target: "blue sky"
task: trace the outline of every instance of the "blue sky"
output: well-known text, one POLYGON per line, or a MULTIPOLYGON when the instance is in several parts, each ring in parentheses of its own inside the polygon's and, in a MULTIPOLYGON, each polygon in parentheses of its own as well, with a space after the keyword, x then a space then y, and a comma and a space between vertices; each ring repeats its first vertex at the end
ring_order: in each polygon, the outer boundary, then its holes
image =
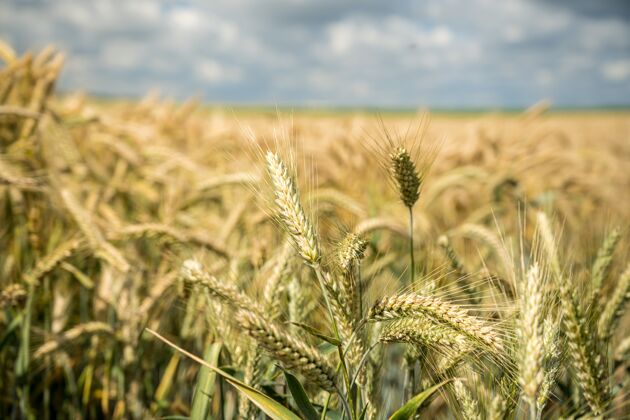
POLYGON ((0 36, 21 51, 53 43, 68 54, 61 85, 63 89, 139 97, 155 87, 165 96, 181 99, 199 94, 206 102, 237 104, 415 107, 523 107, 547 98, 558 106, 630 105, 630 1, 584 0, 427 0, 423 1, 399 0, 211 0, 207 1, 3 0, 0 4, 0 36))

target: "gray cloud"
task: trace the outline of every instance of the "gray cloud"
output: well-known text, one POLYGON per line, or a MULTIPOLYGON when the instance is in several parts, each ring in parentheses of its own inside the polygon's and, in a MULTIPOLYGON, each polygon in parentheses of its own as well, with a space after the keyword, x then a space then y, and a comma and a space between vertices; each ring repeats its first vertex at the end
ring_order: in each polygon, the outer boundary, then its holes
POLYGON ((564 8, 587 17, 591 19, 596 18, 611 18, 624 20, 627 22, 630 18, 630 3, 626 0, 601 0, 597 1, 587 0, 537 0, 547 4, 553 7, 564 8))
POLYGON ((231 0, 160 2, 148 0, 38 1, 6 0, 0 4, 0 35, 20 50, 39 48, 53 42, 69 54, 61 87, 118 95, 141 95, 154 86, 166 95, 181 98, 201 93, 210 102, 249 103, 460 107, 464 106, 525 106, 545 97, 560 105, 630 104, 630 18, 625 1, 618 1, 482 0, 467 2, 452 0, 405 1, 357 0, 341 2, 332 0, 231 0))

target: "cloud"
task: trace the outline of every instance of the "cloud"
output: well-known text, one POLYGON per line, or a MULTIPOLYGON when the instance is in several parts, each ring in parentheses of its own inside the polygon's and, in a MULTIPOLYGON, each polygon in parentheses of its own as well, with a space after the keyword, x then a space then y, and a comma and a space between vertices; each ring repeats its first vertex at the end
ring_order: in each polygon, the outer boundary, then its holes
POLYGON ((237 67, 226 67, 214 60, 206 59, 201 61, 195 69, 197 76, 203 81, 211 84, 220 83, 231 83, 238 82, 242 76, 242 72, 237 67))
POLYGON ((602 67, 602 73, 606 79, 616 82, 621 82, 630 79, 630 59, 626 59, 605 63, 602 67))
POLYGON ((364 48, 377 49, 385 51, 396 51, 404 53, 410 47, 430 48, 435 47, 446 48, 454 36, 447 27, 440 26, 429 29, 419 26, 407 19, 397 16, 389 16, 379 22, 361 19, 362 20, 350 19, 332 24, 328 28, 329 41, 327 47, 337 54, 343 54, 354 48, 364 48))
POLYGON ((197 94, 212 102, 248 103, 461 107, 466 106, 526 106, 548 96, 558 105, 630 104, 629 66, 630 56, 630 17, 628 1, 552 0, 479 0, 464 2, 457 0, 429 0, 420 3, 409 0, 322 0, 318 1, 300 0, 183 0, 175 2, 96 0, 78 2, 69 0, 5 0, 0 3, 0 34, 21 51, 54 43, 67 52, 67 65, 61 83, 62 89, 77 89, 116 95, 142 95, 152 87, 157 87, 166 95, 180 99, 197 94))

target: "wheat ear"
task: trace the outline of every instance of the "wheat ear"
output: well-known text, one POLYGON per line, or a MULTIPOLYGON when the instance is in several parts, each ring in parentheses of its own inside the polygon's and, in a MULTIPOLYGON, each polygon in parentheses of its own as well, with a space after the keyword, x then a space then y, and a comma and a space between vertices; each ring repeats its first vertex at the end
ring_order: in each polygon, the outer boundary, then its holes
POLYGON ((265 308, 237 289, 234 285, 221 281, 205 272, 199 262, 192 260, 187 260, 182 264, 181 275, 185 281, 191 284, 202 286, 210 292, 210 294, 237 308, 250 310, 261 314, 265 313, 265 308))
POLYGON ((396 147, 390 154, 390 171, 399 193, 401 199, 407 208, 413 207, 419 198, 420 192, 421 180, 416 166, 407 150, 403 147, 396 147))
POLYGON ((601 415, 605 410, 609 392, 604 376, 604 371, 601 365, 602 359, 590 337, 577 305, 571 293, 569 285, 560 288, 564 316, 563 319, 568 347, 579 385, 590 408, 595 415, 601 415))
POLYGON ((313 225, 307 216, 300 201, 300 196, 294 180, 284 162, 274 153, 268 152, 266 156, 267 168, 274 188, 275 200, 280 218, 291 237, 298 252, 303 259, 308 263, 312 265, 318 264, 321 258, 319 246, 313 225))
POLYGON ((74 195, 67 189, 61 189, 59 193, 65 206, 74 219, 77 225, 84 235, 91 247, 94 249, 95 255, 103 259, 121 272, 126 272, 130 269, 130 265, 120 251, 110 243, 106 241, 101 232, 93 222, 91 214, 85 209, 80 204, 74 195))
POLYGON ((373 305, 368 314, 368 319, 372 321, 383 320, 392 320, 400 318, 419 316, 425 317, 444 324, 478 342, 485 344, 491 349, 498 352, 502 351, 503 347, 502 341, 493 326, 486 322, 473 316, 469 315, 467 311, 455 305, 444 302, 438 298, 420 295, 415 293, 405 293, 398 295, 382 298, 373 305))
POLYGON ((522 387, 525 400, 529 403, 534 418, 537 407, 537 396, 544 380, 543 361, 544 356, 543 325, 543 311, 544 275, 535 263, 525 275, 521 296, 521 313, 519 325, 519 337, 521 342, 520 373, 519 379, 522 387))
POLYGON ((538 413, 542 413, 560 371, 560 360, 561 352, 558 334, 559 330, 559 321, 548 317, 544 320, 543 327, 544 378, 540 388, 536 402, 538 413))
POLYGON ((43 276, 51 271, 60 263, 74 254, 82 246, 84 242, 82 238, 74 237, 63 242, 48 254, 39 260, 35 266, 28 272, 24 276, 25 281, 30 284, 35 284, 43 276))
POLYGON ((379 340, 383 342, 404 342, 424 346, 436 348, 441 347, 457 352, 466 351, 470 346, 466 336, 450 328, 435 323, 428 319, 416 319, 412 318, 398 320, 391 322, 381 333, 379 340))
POLYGON ((598 322, 598 330, 600 338, 607 340, 611 337, 618 322, 622 315, 626 304, 630 298, 630 262, 622 273, 611 297, 607 302, 598 322))
POLYGON ((239 325, 265 349, 272 357, 281 362, 286 369, 302 374, 307 380, 319 386, 330 393, 336 391, 334 368, 321 355, 315 348, 306 344, 290 335, 276 324, 251 311, 242 310, 237 313, 236 319, 239 325))
POLYGON ((463 418, 467 420, 481 420, 481 415, 479 409, 478 403, 472 396, 469 390, 463 383, 461 380, 458 379, 453 382, 453 389, 455 396, 459 402, 461 406, 463 418))
POLYGON ((614 251, 621 237, 621 232, 619 228, 615 228, 607 236, 597 254, 596 260, 593 264, 591 271, 592 290, 596 296, 598 296, 604 280, 607 276, 611 264, 614 251))
POLYGON ((563 323, 570 355, 578 383, 591 410, 596 415, 601 415, 606 408, 609 391, 605 378, 603 365, 604 360, 587 330, 587 326, 579 306, 573 294, 572 282, 563 276, 559 263, 557 247, 549 220, 543 212, 537 214, 537 227, 547 262, 560 291, 560 299, 563 315, 563 323))
POLYGON ((339 267, 341 268, 341 287, 344 297, 350 308, 350 314, 360 317, 360 301, 362 298, 362 294, 359 289, 361 287, 357 283, 356 272, 361 260, 363 259, 368 242, 360 236, 350 232, 341 242, 338 249, 337 255, 339 267))
POLYGON ((0 309, 4 309, 10 306, 16 306, 23 302, 27 299, 27 292, 22 285, 17 283, 13 283, 8 285, 0 291, 0 309))

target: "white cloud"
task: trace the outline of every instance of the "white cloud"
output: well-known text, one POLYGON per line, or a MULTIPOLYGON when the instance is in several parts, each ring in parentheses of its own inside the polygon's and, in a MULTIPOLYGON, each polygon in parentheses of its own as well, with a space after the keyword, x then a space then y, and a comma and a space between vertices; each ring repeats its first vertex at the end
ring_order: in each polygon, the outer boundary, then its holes
POLYGON ((604 64, 601 69, 603 74, 606 79, 611 81, 618 82, 624 81, 630 78, 630 59, 624 59, 626 60, 621 60, 609 62, 604 64))
POLYGON ((151 53, 146 50, 146 46, 141 42, 122 39, 114 39, 103 45, 100 55, 99 64, 103 67, 118 70, 132 70, 140 65, 146 59, 146 55, 151 53))
POLYGON ((155 1, 151 0, 135 0, 128 3, 128 7, 131 13, 138 18, 146 22, 153 22, 158 21, 161 17, 161 12, 159 3, 155 1))
POLYGON ((359 19, 350 19, 334 23, 328 27, 328 47, 338 54, 343 54, 354 48, 372 48, 386 50, 405 50, 410 46, 426 48, 449 46, 453 39, 453 34, 448 27, 442 25, 429 29, 423 27, 408 19, 398 16, 390 16, 378 21, 359 19))
POLYGON ((190 7, 181 7, 173 10, 170 14, 170 19, 177 29, 180 30, 191 31, 196 29, 200 26, 202 22, 201 17, 197 11, 190 7))
POLYGON ((239 68, 225 66, 214 60, 209 59, 205 59, 196 65, 195 71, 198 77, 204 82, 212 84, 223 83, 235 83, 242 79, 242 73, 239 68))
POLYGON ((214 101, 362 104, 465 106, 525 106, 541 97, 553 96, 556 104, 628 103, 630 84, 616 83, 630 80, 630 25, 625 14, 606 13, 601 15, 580 13, 569 1, 491 0, 427 0, 421 3, 405 0, 386 2, 378 0, 319 1, 295 0, 228 0, 168 2, 149 0, 122 1, 102 0, 0 0, 0 37, 8 39, 20 50, 42 47, 51 42, 66 50, 68 59, 62 82, 63 89, 86 88, 99 93, 143 95, 149 87, 156 87, 167 94, 183 98, 201 91, 214 101))

